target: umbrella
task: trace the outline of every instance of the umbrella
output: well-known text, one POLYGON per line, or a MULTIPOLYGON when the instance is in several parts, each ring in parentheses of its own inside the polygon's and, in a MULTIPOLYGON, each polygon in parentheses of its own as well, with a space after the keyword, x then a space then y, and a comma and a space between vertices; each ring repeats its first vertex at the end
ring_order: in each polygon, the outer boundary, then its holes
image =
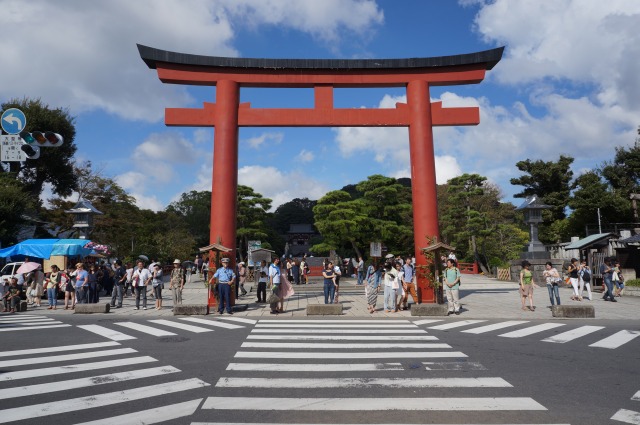
POLYGON ((138 258, 143 260, 145 261, 149 261, 149 258, 147 256, 143 255, 139 255, 139 257, 138 258))
POLYGON ((17 269, 16 273, 19 274, 28 273, 41 267, 39 263, 33 262, 25 262, 17 269))
POLYGON ((195 263, 192 261, 183 261, 181 266, 187 268, 195 266, 195 263))

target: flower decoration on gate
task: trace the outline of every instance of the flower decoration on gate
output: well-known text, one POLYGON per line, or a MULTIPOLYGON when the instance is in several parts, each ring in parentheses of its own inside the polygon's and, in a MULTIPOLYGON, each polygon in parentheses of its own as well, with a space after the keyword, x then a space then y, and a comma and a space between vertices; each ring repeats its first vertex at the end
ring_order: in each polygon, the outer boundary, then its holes
POLYGON ((108 245, 100 244, 91 241, 84 245, 84 248, 89 249, 91 249, 97 253, 109 256, 111 253, 111 249, 108 245))

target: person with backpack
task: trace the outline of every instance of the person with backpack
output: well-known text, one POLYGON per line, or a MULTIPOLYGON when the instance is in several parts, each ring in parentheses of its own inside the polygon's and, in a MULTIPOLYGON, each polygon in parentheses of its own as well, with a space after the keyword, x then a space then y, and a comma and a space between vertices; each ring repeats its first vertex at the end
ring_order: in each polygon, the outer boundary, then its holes
POLYGON ((453 314, 460 315, 459 289, 459 285, 461 274, 454 259, 449 258, 447 261, 447 267, 444 272, 444 287, 446 294, 448 305, 448 315, 453 314))
POLYGON ((590 268, 587 264, 587 260, 582 260, 579 271, 580 282, 580 296, 582 296, 583 290, 585 286, 588 293, 588 298, 590 302, 592 299, 591 285, 590 285, 592 273, 590 268))

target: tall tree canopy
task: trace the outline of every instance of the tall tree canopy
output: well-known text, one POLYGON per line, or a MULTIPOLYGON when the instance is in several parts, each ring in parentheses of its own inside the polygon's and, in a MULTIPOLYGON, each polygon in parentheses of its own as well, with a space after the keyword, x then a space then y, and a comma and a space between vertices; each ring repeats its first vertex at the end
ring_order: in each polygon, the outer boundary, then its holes
POLYGON ((209 245, 210 241, 211 191, 191 191, 183 193, 178 201, 174 201, 167 207, 167 211, 175 213, 184 219, 191 234, 199 247, 209 245))
POLYGON ((8 244, 16 242, 16 236, 20 227, 25 222, 23 217, 33 206, 34 202, 33 198, 26 189, 23 183, 17 180, 14 176, 9 173, 0 173, 0 246, 5 246, 8 244))
POLYGON ((317 201, 313 201, 306 198, 296 198, 291 201, 285 203, 277 207, 270 220, 273 228, 281 234, 285 234, 289 229, 289 224, 313 224, 314 222, 313 207, 316 205, 317 201))
MULTIPOLYGON (((237 222, 237 247, 241 261, 248 251, 248 241, 253 239, 264 241, 270 235, 266 224, 267 222, 268 211, 271 207, 272 200, 263 196, 247 186, 239 185, 238 190, 237 222)), ((269 247, 263 242, 262 247, 269 247)))

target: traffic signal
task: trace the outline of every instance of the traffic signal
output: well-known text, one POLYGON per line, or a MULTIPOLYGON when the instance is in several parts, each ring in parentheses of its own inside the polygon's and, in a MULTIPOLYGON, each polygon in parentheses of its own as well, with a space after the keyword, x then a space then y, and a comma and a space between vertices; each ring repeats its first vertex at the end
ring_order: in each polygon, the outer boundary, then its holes
POLYGON ((63 141, 62 136, 56 133, 49 131, 43 132, 39 131, 35 131, 31 133, 25 131, 20 133, 20 137, 29 145, 36 145, 42 147, 58 147, 62 145, 63 141))
POLYGON ((40 149, 37 145, 33 145, 26 143, 24 143, 20 148, 26 155, 28 159, 36 159, 40 157, 40 149))

